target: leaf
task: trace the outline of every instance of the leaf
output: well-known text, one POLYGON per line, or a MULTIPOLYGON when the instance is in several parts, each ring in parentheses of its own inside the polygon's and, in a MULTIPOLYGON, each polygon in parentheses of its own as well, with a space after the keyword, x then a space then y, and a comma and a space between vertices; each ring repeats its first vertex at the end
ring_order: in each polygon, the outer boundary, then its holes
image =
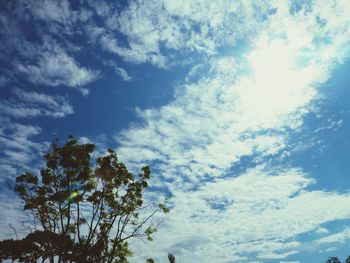
MULTIPOLYGON (((92 155, 95 148, 94 144, 81 144, 73 137, 69 137, 66 143, 61 145, 57 142, 53 142, 51 150, 43 156, 46 166, 41 169, 39 177, 29 172, 19 175, 16 179, 15 191, 24 201, 24 209, 32 210, 35 219, 45 231, 34 232, 18 243, 9 242, 0 244, 22 246, 7 250, 6 255, 11 259, 16 258, 20 262, 37 262, 38 258, 61 257, 63 261, 72 262, 102 262, 101 258, 112 257, 112 262, 128 262, 127 258, 132 254, 127 242, 123 238, 130 238, 145 237, 150 241, 156 229, 153 224, 157 225, 153 219, 148 221, 149 209, 143 210, 143 192, 149 185, 151 171, 148 165, 142 168, 142 174, 138 180, 129 170, 124 163, 118 162, 117 154, 110 148, 105 156, 96 156, 96 165, 91 164, 92 155), (137 234, 129 236, 133 229, 139 229, 137 234), (116 227, 120 232, 117 237, 114 236, 116 227)), ((161 203, 159 207, 164 213, 169 210, 161 203)), ((0 262, 3 255, 0 247, 0 262)), ((158 212, 158 208, 154 206, 154 212, 158 212)), ((150 258, 148 262, 155 262, 150 258)))

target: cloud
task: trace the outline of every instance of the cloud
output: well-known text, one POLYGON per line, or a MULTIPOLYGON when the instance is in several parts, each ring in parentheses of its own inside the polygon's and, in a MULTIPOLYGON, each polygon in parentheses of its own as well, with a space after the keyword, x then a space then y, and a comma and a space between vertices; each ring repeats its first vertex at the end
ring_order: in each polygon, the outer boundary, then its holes
MULTIPOLYGON (((213 182, 203 183, 199 189, 189 192, 175 191, 172 200, 172 208, 169 216, 155 238, 154 243, 150 244, 147 251, 158 251, 162 252, 171 251, 181 260, 186 258, 186 262, 227 262, 234 260, 237 256, 237 262, 252 262, 243 258, 255 257, 263 259, 273 259, 286 258, 303 250, 303 243, 295 240, 298 235, 313 231, 326 222, 348 218, 350 214, 350 210, 346 206, 350 199, 349 194, 339 194, 328 192, 307 190, 308 186, 315 181, 301 171, 267 166, 251 169, 235 178, 217 180, 213 182)), ((140 243, 136 248, 138 252, 143 250, 140 243)))
POLYGON ((118 66, 114 61, 110 60, 106 61, 104 61, 104 64, 113 68, 116 74, 120 76, 121 77, 123 81, 132 81, 132 77, 129 74, 125 69, 118 66))
POLYGON ((76 21, 78 17, 78 12, 73 10, 71 6, 69 1, 65 0, 58 2, 50 0, 42 0, 40 1, 31 1, 29 6, 29 10, 30 10, 34 18, 38 20, 48 21, 52 22, 56 23, 60 25, 66 25, 65 29, 73 25, 76 21))
MULTIPOLYGON (((201 1, 174 1, 130 1, 129 5, 119 13, 106 3, 92 6, 105 22, 105 29, 99 31, 99 41, 104 49, 120 56, 129 62, 138 63, 148 62, 160 68, 182 63, 195 53, 211 55, 215 54, 217 49, 221 47, 234 47, 236 43, 247 35, 253 34, 263 25, 271 11, 271 5, 265 1, 256 2, 247 4, 240 2, 219 1, 214 3, 201 1), (117 39, 121 33, 127 38, 122 42, 117 39), (174 61, 175 54, 178 61, 174 61)), ((88 25, 86 26, 96 29, 96 26, 88 25)))
POLYGON ((328 234, 329 232, 329 230, 325 229, 327 228, 321 227, 315 230, 315 233, 320 235, 324 234, 328 234))
MULTIPOLYGON (((52 46, 48 49, 41 50, 40 55, 35 58, 35 62, 27 63, 17 61, 14 63, 17 70, 26 76, 29 81, 36 85, 55 86, 59 86, 63 85, 78 88, 87 84, 97 79, 98 77, 98 72, 82 67, 80 67, 73 57, 69 56, 65 50, 57 46, 52 46)), ((80 89, 83 94, 86 95, 88 91, 87 89, 80 89)))
POLYGON ((149 62, 161 68, 165 68, 166 58, 157 52, 153 50, 145 50, 145 46, 138 44, 132 44, 132 47, 130 48, 121 47, 118 43, 117 39, 116 39, 110 35, 105 35, 101 37, 100 43, 102 47, 106 50, 116 54, 124 58, 125 61, 134 63, 138 64, 146 62, 149 62))
MULTIPOLYGON (((173 61, 167 58, 176 52, 176 58, 181 60, 181 55, 194 56, 193 52, 206 54, 210 56, 217 54, 220 48, 233 48, 241 41, 254 41, 257 34, 267 28, 271 32, 282 35, 287 33, 287 38, 294 41, 293 46, 298 47, 312 41, 318 41, 325 37, 332 37, 337 30, 347 30, 346 19, 349 4, 344 1, 337 1, 335 5, 328 4, 324 5, 313 1, 309 3, 311 12, 302 12, 306 5, 296 10, 297 4, 291 1, 289 7, 287 3, 280 1, 267 1, 229 2, 224 0, 214 2, 196 1, 165 1, 131 1, 127 7, 120 12, 113 12, 111 7, 104 3, 104 10, 109 10, 100 13, 105 22, 105 29, 100 41, 105 49, 122 57, 127 61, 136 63, 149 62, 159 67, 164 67, 173 61), (317 34, 322 26, 316 19, 317 15, 321 21, 326 21, 328 30, 322 30, 327 33, 317 34), (126 37, 126 41, 120 42, 118 38, 120 32, 126 37), (304 26, 297 22, 298 18, 304 21, 304 26), (289 15, 295 8, 293 15, 289 15), (288 33, 284 29, 288 27, 288 33)), ((334 47, 328 44, 327 51, 320 55, 325 58, 334 52, 334 47)), ((337 44, 346 39, 344 35, 342 41, 337 34, 337 44)))
POLYGON ((30 161, 32 161, 36 155, 31 153, 41 152, 47 145, 46 143, 37 143, 30 140, 30 138, 35 136, 39 134, 41 130, 38 126, 26 125, 14 122, 10 122, 9 119, 1 118, 0 121, 2 125, 0 132, 0 139, 2 147, 2 150, 10 156, 10 158, 3 159, 1 163, 5 163, 19 167, 23 164, 24 165, 30 165, 30 161))
POLYGON ((30 118, 34 117, 47 116, 57 118, 61 118, 73 113, 74 113, 73 107, 69 103, 66 97, 58 96, 52 96, 47 94, 34 92, 29 92, 16 88, 12 90, 16 97, 5 100, 5 99, 0 102, 0 111, 4 114, 20 118, 30 118))
POLYGON ((4 76, 0 76, 0 90, 8 81, 8 79, 4 76))
POLYGON ((65 86, 77 88, 85 95, 89 92, 83 87, 99 78, 99 71, 81 65, 76 58, 76 54, 81 51, 79 46, 74 42, 64 38, 63 36, 70 36, 79 34, 79 23, 83 20, 82 16, 86 16, 85 20, 89 18, 86 11, 73 11, 68 1, 57 2, 45 0, 37 2, 29 1, 25 4, 19 3, 6 5, 5 10, 0 17, 0 23, 4 29, 1 34, 3 41, 0 48, 3 52, 3 59, 8 63, 1 65, 6 77, 11 80, 10 85, 14 82, 21 81, 28 81, 38 87, 43 86, 65 86), (23 24, 30 24, 30 31, 23 27, 23 24))
POLYGON ((102 133, 95 137, 94 138, 82 137, 79 138, 79 142, 84 144, 89 143, 91 143, 95 145, 95 149, 93 155, 94 158, 101 156, 107 155, 108 153, 108 149, 112 146, 108 145, 110 143, 110 139, 104 134, 102 133))
POLYGON ((18 197, 11 191, 2 186, 0 193, 0 207, 1 211, 7 211, 0 214, 0 219, 2 223, 1 235, 3 239, 17 239, 16 234, 18 235, 18 239, 24 237, 26 232, 27 233, 30 231, 32 219, 31 215, 27 212, 23 212, 23 205, 19 202, 14 202, 18 197), (17 230, 15 235, 13 229, 17 230))
POLYGON ((291 255, 297 254, 299 252, 297 251, 290 251, 282 254, 270 253, 263 253, 258 255, 258 258, 267 259, 281 259, 286 258, 291 255))
MULTIPOLYGON (((144 119, 145 126, 126 130, 117 136, 117 140, 122 146, 118 149, 121 155, 131 162, 141 162, 150 158, 158 160, 163 164, 159 164, 160 174, 166 174, 169 178, 180 172, 184 178, 194 181, 200 180, 199 175, 203 176, 207 174, 211 176, 221 175, 244 156, 259 155, 260 159, 277 153, 285 147, 286 135, 286 128, 296 128, 301 125, 301 118, 308 110, 307 105, 314 99, 315 89, 311 84, 314 78, 318 77, 317 67, 290 72, 288 78, 298 81, 279 88, 283 81, 279 80, 268 83, 266 79, 262 79, 258 73, 248 77, 240 74, 239 65, 229 64, 233 67, 222 66, 226 59, 219 58, 212 65, 211 74, 195 83, 189 83, 178 87, 176 99, 170 104, 159 109, 151 109, 138 113, 140 117, 144 119), (138 149, 139 154, 135 156, 133 152, 138 149)), ((289 68, 280 69, 289 72, 289 68)))
MULTIPOLYGON (((313 111, 313 105, 320 96, 319 87, 328 80, 333 69, 347 57, 345 50, 349 50, 350 26, 336 17, 344 17, 348 9, 347 2, 339 1, 332 5, 322 5, 312 1, 309 8, 303 7, 295 11, 284 1, 277 1, 271 5, 263 27, 257 26, 260 17, 249 20, 250 16, 244 14, 242 23, 261 31, 251 37, 250 47, 243 56, 225 56, 211 55, 211 66, 201 78, 186 82, 176 88, 176 96, 172 102, 157 109, 136 110, 143 123, 139 125, 134 124, 116 135, 119 155, 133 168, 150 162, 153 168, 155 189, 166 189, 173 194, 171 215, 156 238, 154 245, 149 245, 147 251, 172 251, 187 262, 226 262, 230 260, 245 262, 256 258, 271 259, 286 258, 303 250, 303 243, 298 240, 301 234, 313 232, 327 222, 350 218, 350 210, 346 209, 350 195, 310 189, 315 180, 299 167, 291 167, 285 157, 292 153, 293 143, 290 139, 291 132, 301 132, 304 116, 313 111), (328 21, 332 26, 326 34, 315 37, 314 33, 322 27, 318 18, 328 21)), ((139 35, 131 39, 142 43, 143 28, 133 29, 131 22, 134 18, 130 12, 128 28, 139 35)), ((186 16, 186 8, 193 10, 191 4, 183 4, 182 10, 186 16)), ((133 4, 129 9, 137 12, 141 5, 133 4)), ((148 43, 156 52, 158 41, 148 43)), ((142 251, 142 245, 138 244, 137 251, 142 251)), ((147 26, 152 28, 145 17, 147 26)), ((249 3, 252 9, 256 5, 249 3)), ((154 198, 160 195, 156 191, 154 198)))
MULTIPOLYGON (((153 251, 157 249, 161 252, 171 251, 181 259, 186 259, 187 262, 227 262, 236 258, 251 258, 272 259, 286 258, 303 250, 303 243, 295 240, 298 235, 312 231, 326 222, 348 218, 350 214, 350 209, 346 208, 350 198, 350 194, 340 194, 329 192, 306 190, 315 181, 299 170, 266 166, 251 169, 235 178, 214 180, 214 182, 202 183, 200 187, 194 191, 184 192, 180 190, 173 192, 172 207, 170 214, 157 234, 154 243, 150 244, 147 251, 153 251)), ((143 251, 143 245, 136 246, 137 251, 143 251)), ((238 259, 237 262, 252 262, 248 260, 238 259)))
POLYGON ((31 20, 41 25, 34 29, 45 35, 49 34, 71 36, 82 33, 82 24, 87 22, 92 16, 94 13, 83 5, 73 5, 72 7, 71 1, 63 0, 58 2, 53 0, 47 0, 31 1, 31 0, 24 3, 17 3, 13 6, 11 11, 15 10, 17 18, 24 17, 28 20, 31 20))
POLYGON ((324 251, 327 252, 332 252, 337 250, 339 248, 333 247, 329 247, 331 248, 328 248, 324 251))
MULTIPOLYGON (((151 251, 155 254, 171 252, 187 262, 225 262, 229 261, 250 262, 257 259, 281 259, 302 251, 303 243, 299 238, 301 234, 318 231, 324 223, 350 218, 349 194, 315 190, 316 175, 306 174, 301 167, 291 167, 285 157, 293 153, 290 132, 301 132, 304 116, 313 110, 312 105, 320 96, 319 86, 328 80, 333 69, 346 59, 349 49, 350 25, 347 19, 350 9, 348 1, 338 0, 331 3, 312 1, 300 6, 291 1, 211 1, 132 1, 125 7, 90 2, 91 12, 73 11, 67 1, 58 3, 42 1, 43 11, 32 5, 34 17, 51 25, 49 32, 55 35, 63 28, 67 29, 64 34, 73 34, 79 19, 85 19, 85 29, 93 43, 131 63, 149 63, 160 68, 166 68, 172 65, 194 64, 194 68, 183 84, 177 85, 174 100, 163 107, 136 111, 142 124, 135 124, 116 135, 119 155, 134 169, 138 169, 144 164, 152 164, 154 173, 153 192, 148 197, 153 200, 159 197, 158 188, 173 193, 171 212, 152 244, 135 243, 140 261, 151 251), (237 55, 234 50, 241 48, 243 55, 237 55)), ((73 55, 77 47, 42 39, 43 47, 28 44, 26 40, 18 40, 18 31, 8 34, 18 41, 8 40, 7 47, 13 45, 20 55, 12 64, 20 75, 35 85, 76 87, 87 93, 82 87, 98 78, 98 72, 81 65, 73 55)), ((29 140, 40 132, 40 128, 2 120, 4 124, 0 130, 4 161, 0 161, 0 167, 9 173, 25 166, 32 161, 33 152, 43 149, 43 145, 29 140)), ((64 99, 32 92, 21 92, 15 94, 24 104, 39 106, 29 112, 31 116, 50 114, 64 99)), ((343 234, 321 238, 315 245, 343 240, 343 234)), ((111 64, 123 79, 128 81, 128 74, 116 64, 111 64)), ((9 33, 12 23, 1 16, 5 28, 9 33)), ((69 107, 61 114, 68 114, 69 107)))
POLYGON ((27 171, 37 172, 42 160, 41 159, 42 153, 48 149, 49 145, 47 142, 38 140, 38 136, 42 130, 37 126, 19 123, 7 118, 1 117, 0 120, 0 143, 1 147, 0 152, 0 171, 1 175, 0 180, 0 209, 3 211, 8 211, 5 213, 1 213, 0 218, 2 223, 1 236, 4 238, 16 238, 13 232, 9 227, 10 224, 18 230, 18 235, 22 236, 29 231, 29 227, 31 226, 32 220, 27 213, 23 213, 23 207, 15 195, 11 188, 16 176, 20 175, 22 172, 27 171), (25 225, 21 225, 23 221, 25 225))
POLYGON ((343 231, 333 234, 331 234, 327 236, 321 238, 316 241, 318 244, 322 244, 339 243, 345 243, 346 241, 349 237, 350 232, 350 228, 349 227, 345 227, 343 231))

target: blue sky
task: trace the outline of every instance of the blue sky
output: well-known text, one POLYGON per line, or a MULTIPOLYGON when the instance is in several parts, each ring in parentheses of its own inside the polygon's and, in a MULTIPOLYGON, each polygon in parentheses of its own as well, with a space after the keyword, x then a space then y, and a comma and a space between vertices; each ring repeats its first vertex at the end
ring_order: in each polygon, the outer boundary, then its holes
POLYGON ((331 255, 338 255, 344 259, 349 254, 350 218, 350 162, 350 106, 349 102, 350 64, 350 2, 346 0, 207 1, 203 0, 115 1, 39 1, 21 0, 1 3, 0 14, 0 124, 0 208, 1 238, 13 237, 8 224, 21 228, 21 221, 30 222, 21 211, 20 201, 7 189, 17 175, 26 170, 38 170, 42 164, 39 157, 55 138, 64 141, 68 135, 74 135, 84 142, 94 142, 102 155, 108 147, 116 149, 120 157, 135 173, 142 165, 149 164, 153 171, 152 190, 146 197, 153 200, 166 193, 172 193, 171 205, 172 209, 151 243, 133 242, 132 247, 136 253, 131 262, 143 262, 149 255, 163 263, 168 252, 174 252, 179 262, 268 262, 276 263, 321 262, 331 255))

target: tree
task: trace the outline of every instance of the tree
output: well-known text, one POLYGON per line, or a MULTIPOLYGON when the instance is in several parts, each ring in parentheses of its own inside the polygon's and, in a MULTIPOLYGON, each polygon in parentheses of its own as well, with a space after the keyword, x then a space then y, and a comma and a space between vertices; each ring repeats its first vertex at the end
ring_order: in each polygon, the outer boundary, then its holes
MULTIPOLYGON (((331 257, 325 262, 328 263, 341 263, 341 261, 337 258, 339 257, 331 257)), ((350 263, 350 257, 349 255, 344 263, 350 263)))
POLYGON ((157 207, 144 203, 143 194, 147 188, 151 172, 148 166, 142 168, 141 174, 137 177, 130 173, 125 165, 119 162, 116 153, 109 148, 108 154, 97 158, 95 168, 91 166, 93 152, 96 147, 92 144, 79 144, 74 137, 70 137, 62 147, 57 143, 53 143, 50 151, 43 156, 46 166, 37 176, 29 172, 24 173, 16 178, 15 191, 24 202, 24 210, 30 211, 34 218, 34 230, 23 239, 12 240, 4 240, 0 242, 0 261, 4 259, 18 260, 20 262, 35 262, 39 261, 60 262, 128 262, 127 257, 132 254, 127 242, 132 238, 146 238, 152 241, 152 235, 159 225, 159 221, 154 221, 154 215, 159 212, 168 212, 164 202, 157 207))
POLYGON ((175 263, 175 256, 173 254, 169 253, 168 255, 169 263, 175 263))
POLYGON ((325 262, 328 263, 341 263, 341 261, 336 257, 332 257, 328 258, 329 259, 325 262))

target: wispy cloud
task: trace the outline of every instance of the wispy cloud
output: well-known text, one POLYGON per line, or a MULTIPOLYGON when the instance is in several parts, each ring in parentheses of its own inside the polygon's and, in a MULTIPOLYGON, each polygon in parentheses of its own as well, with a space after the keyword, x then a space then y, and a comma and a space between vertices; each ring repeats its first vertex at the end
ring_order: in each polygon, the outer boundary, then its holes
POLYGON ((37 86, 65 86, 78 88, 85 95, 89 92, 83 86, 96 80, 99 76, 99 71, 82 66, 76 59, 75 55, 81 48, 72 42, 74 41, 66 41, 60 36, 64 35, 79 34, 76 29, 79 25, 80 17, 80 13, 73 11, 68 1, 63 1, 59 3, 54 1, 44 1, 36 2, 30 1, 26 4, 9 4, 5 5, 6 12, 0 15, 0 22, 4 30, 0 33, 3 40, 0 48, 3 52, 4 59, 9 63, 2 65, 2 69, 8 76, 11 81, 16 83, 18 78, 23 81, 28 81, 37 86), (30 33, 26 33, 21 23, 27 23, 26 19, 31 21, 32 27, 30 33))
MULTIPOLYGON (((29 63, 25 63, 17 61, 15 65, 18 71, 26 76, 29 81, 36 85, 55 86, 61 86, 61 85, 73 87, 80 87, 95 80, 98 76, 98 72, 79 66, 75 59, 68 55, 66 51, 57 46, 51 46, 50 49, 42 50, 34 62, 29 63)), ((87 89, 80 89, 85 96, 88 91, 87 89)))
MULTIPOLYGON (((243 14, 242 23, 261 33, 251 37, 250 47, 245 56, 237 57, 230 61, 217 55, 211 57, 212 66, 207 75, 194 82, 188 82, 178 87, 174 101, 158 109, 136 110, 144 124, 132 126, 117 135, 116 140, 120 145, 117 152, 132 166, 152 162, 156 175, 155 187, 166 188, 173 194, 173 212, 151 249, 162 247, 164 252, 173 251, 187 262, 226 262, 235 258, 240 262, 249 261, 251 256, 264 259, 281 259, 298 253, 304 244, 295 241, 301 234, 314 231, 326 222, 350 218, 350 209, 346 208, 350 195, 323 191, 312 191, 308 188, 315 180, 298 168, 291 167, 283 161, 282 166, 273 164, 282 159, 292 146, 289 140, 289 131, 297 132, 302 128, 304 115, 313 111, 312 105, 319 97, 318 87, 329 78, 332 70, 344 60, 350 37, 350 25, 342 20, 349 12, 349 3, 339 0, 333 5, 324 5, 314 2, 295 8, 284 1, 277 1, 259 14, 265 17, 262 27, 258 26, 261 16, 243 14), (332 25, 321 35, 314 34, 323 26, 320 19, 332 25)), ((128 28, 131 35, 141 43, 143 35, 151 30, 133 29, 130 21, 134 19, 132 14, 148 4, 134 3, 126 13, 131 15, 124 21, 129 21, 128 28)), ((186 15, 186 9, 193 10, 189 3, 177 6, 186 15)), ((255 5, 247 2, 246 10, 255 10, 255 5)), ((232 42, 240 39, 240 35, 230 35, 232 42)), ((158 40, 151 43, 156 53, 158 40)), ((196 14, 192 14, 191 20, 196 22, 196 14)), ((213 45, 215 51, 220 45, 213 45)))
POLYGON ((328 235, 317 240, 316 242, 319 244, 323 244, 340 243, 345 243, 345 242, 349 237, 350 232, 350 228, 349 227, 345 227, 343 231, 339 232, 334 234, 328 235))
POLYGON ((16 95, 16 99, 12 98, 7 100, 2 100, 0 103, 0 111, 4 114, 16 117, 24 118, 28 118, 44 116, 48 116, 56 118, 61 118, 73 113, 74 111, 67 98, 60 96, 52 96, 47 94, 34 92, 29 92, 16 88, 11 91, 16 95))
POLYGON ((49 29, 61 29, 65 34, 72 33, 72 27, 77 21, 79 17, 79 12, 73 10, 69 1, 65 0, 59 2, 51 0, 41 0, 39 1, 31 1, 27 8, 32 15, 34 19, 39 20, 46 21, 50 21, 49 29))
MULTIPOLYGON (((148 198, 158 198, 158 190, 172 192, 172 211, 153 243, 148 246, 147 256, 170 252, 187 262, 224 262, 231 261, 246 262, 283 259, 298 253, 303 249, 303 242, 299 238, 302 233, 326 233, 321 226, 327 222, 350 218, 349 194, 310 189, 317 177, 289 164, 285 157, 294 153, 289 134, 302 130, 305 115, 313 111, 312 105, 320 96, 319 86, 328 80, 333 69, 344 61, 349 51, 350 27, 349 18, 350 6, 347 0, 338 0, 330 2, 310 1, 304 4, 291 1, 165 1, 132 1, 125 7, 104 2, 95 3, 90 0, 88 8, 72 9, 68 1, 31 3, 28 7, 34 20, 42 21, 51 35, 40 37, 37 44, 31 44, 22 37, 15 24, 8 17, 0 16, 7 39, 0 46, 18 56, 12 64, 17 75, 37 86, 67 86, 80 89, 85 95, 88 91, 83 87, 100 77, 98 71, 83 65, 75 55, 81 48, 67 40, 57 44, 52 40, 59 39, 60 29, 66 35, 83 34, 93 47, 114 54, 131 63, 149 63, 160 68, 190 63, 193 67, 184 82, 176 87, 174 100, 163 107, 136 111, 143 124, 134 124, 116 135, 119 156, 135 169, 144 164, 152 164, 154 175, 153 193, 148 198), (236 54, 234 48, 242 50, 236 54)), ((0 163, 0 168, 9 173, 25 168, 32 159, 32 151, 40 151, 44 145, 29 140, 40 132, 40 127, 13 123, 3 118, 0 139, 4 147, 1 153, 5 158, 0 163)), ((64 97, 49 96, 41 93, 15 90, 16 98, 22 102, 15 111, 11 100, 2 102, 1 107, 6 114, 19 117, 42 116, 62 117, 73 111, 64 97)), ((315 245, 342 241, 348 230, 343 233, 331 234, 316 241, 315 245)), ((112 61, 108 63, 124 81, 131 81, 129 73, 112 61)), ((146 258, 145 244, 134 243, 140 250, 139 258, 146 258)))
POLYGON ((121 77, 123 81, 132 81, 132 78, 127 71, 123 68, 117 65, 117 63, 111 60, 107 60, 109 61, 104 61, 104 64, 113 68, 116 74, 120 76, 121 77))
POLYGON ((7 212, 0 215, 3 228, 1 231, 2 238, 15 238, 15 234, 9 226, 10 224, 18 231, 18 235, 22 236, 29 232, 32 221, 28 214, 23 213, 23 206, 16 197, 12 189, 14 180, 16 176, 25 171, 31 171, 36 172, 42 160, 40 158, 41 154, 48 149, 50 143, 38 141, 37 136, 41 133, 41 129, 38 126, 22 124, 2 117, 0 119, 0 171, 1 175, 0 180, 0 209, 7 212), (24 221, 25 225, 21 225, 24 221))
POLYGON ((1 118, 0 121, 1 125, 0 134, 0 142, 2 146, 0 153, 2 157, 0 163, 2 168, 6 170, 2 175, 1 180, 5 180, 10 179, 12 182, 12 177, 23 171, 23 170, 32 168, 40 155, 48 146, 48 143, 44 142, 41 143, 33 141, 32 137, 38 136, 41 130, 38 126, 28 125, 20 124, 22 123, 12 122, 6 118, 1 118))
MULTIPOLYGON (((307 190, 308 186, 315 181, 299 170, 266 166, 251 169, 235 178, 217 180, 201 184, 199 188, 194 191, 174 191, 173 206, 171 213, 155 239, 155 243, 150 245, 149 250, 164 248, 163 252, 171 251, 190 262, 195 262, 199 260, 210 261, 226 262, 235 257, 244 257, 248 259, 253 255, 262 259, 272 259, 285 258, 296 253, 304 248, 302 242, 292 240, 300 234, 312 231, 320 225, 330 221, 348 218, 350 214, 350 210, 346 206, 350 198, 349 194, 339 194, 328 192, 307 190), (219 254, 221 259, 216 259, 219 254)), ((245 262, 242 258, 239 262, 245 262)))
MULTIPOLYGON (((23 205, 19 202, 13 202, 17 197, 14 192, 1 185, 0 190, 0 207, 1 211, 4 211, 0 214, 0 218, 3 227, 1 233, 3 239, 17 239, 16 235, 17 234, 19 238, 24 237, 26 233, 30 232, 31 227, 32 217, 27 213, 23 211, 23 205), (16 229, 16 233, 14 232, 16 229)), ((3 172, 3 170, 0 171, 3 172)))
MULTIPOLYGON (((109 7, 105 3, 104 14, 105 25, 108 30, 101 30, 100 41, 105 49, 122 57, 127 61, 136 63, 149 62, 159 67, 165 67, 169 65, 182 63, 184 61, 175 61, 167 56, 175 51, 192 56, 191 53, 215 54, 218 47, 232 47, 236 45, 236 40, 243 38, 245 34, 254 34, 258 28, 263 26, 266 17, 271 11, 271 5, 265 1, 250 3, 220 1, 214 3, 199 1, 159 1, 150 1, 146 2, 140 1, 131 1, 128 7, 119 14, 110 14, 109 7), (127 44, 119 42, 116 36, 121 33, 127 37, 127 44)), ((178 52, 176 58, 180 59, 178 52)), ((185 56, 183 60, 189 59, 185 56)))

